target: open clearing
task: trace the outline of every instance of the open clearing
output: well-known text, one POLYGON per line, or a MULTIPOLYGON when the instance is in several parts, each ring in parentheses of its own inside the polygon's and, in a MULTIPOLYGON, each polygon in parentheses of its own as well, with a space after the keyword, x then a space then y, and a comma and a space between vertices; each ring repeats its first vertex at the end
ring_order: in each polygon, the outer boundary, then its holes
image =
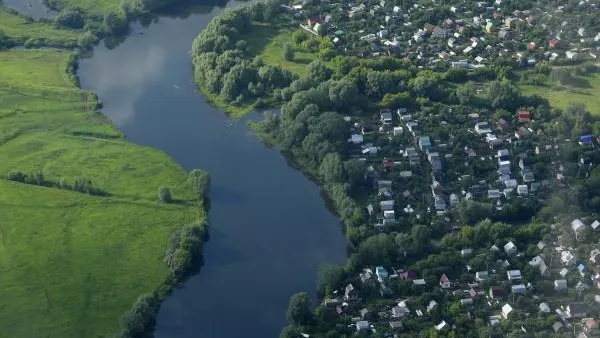
POLYGON ((43 39, 50 42, 59 42, 76 43, 78 33, 73 30, 55 28, 52 23, 40 22, 30 22, 24 18, 9 12, 0 2, 0 30, 10 37, 19 40, 25 40, 30 38, 37 39, 43 39))
POLYGON ((76 177, 84 176, 91 179, 94 186, 110 193, 112 197, 98 197, 76 192, 12 182, 0 177, 0 287, 3 291, 0 312, 0 337, 55 337, 66 338, 101 337, 118 330, 119 318, 142 293, 153 291, 168 274, 161 255, 171 233, 186 223, 196 222, 206 216, 195 203, 195 195, 187 184, 187 173, 162 152, 130 143, 100 114, 91 108, 95 103, 93 95, 77 88, 69 81, 64 69, 67 53, 53 50, 12 50, 0 53, 0 176, 4 177, 9 171, 42 172, 46 178, 53 180, 65 179, 71 182, 76 177), (178 204, 162 204, 157 201, 158 187, 167 184, 178 204))
POLYGON ((301 76, 305 74, 307 65, 316 58, 315 54, 296 49, 294 61, 285 60, 283 56, 283 47, 285 43, 292 43, 292 29, 286 29, 278 30, 271 26, 266 24, 262 24, 254 23, 252 28, 248 33, 244 35, 243 39, 247 41, 252 54, 261 56, 266 64, 277 65, 301 76))
POLYGON ((570 87, 564 87, 564 90, 559 90, 548 87, 525 85, 518 85, 518 88, 527 94, 536 94, 547 98, 553 107, 564 109, 570 102, 579 102, 584 103, 589 111, 593 114, 600 115, 600 73, 598 73, 585 77, 589 86, 580 88, 570 87))

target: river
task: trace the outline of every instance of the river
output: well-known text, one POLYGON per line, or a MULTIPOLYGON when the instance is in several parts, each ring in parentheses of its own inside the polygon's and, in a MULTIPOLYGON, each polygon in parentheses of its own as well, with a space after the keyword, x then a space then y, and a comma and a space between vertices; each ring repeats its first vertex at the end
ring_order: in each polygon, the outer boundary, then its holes
POLYGON ((43 4, 43 0, 3 0, 6 7, 14 9, 18 11, 31 17, 36 20, 42 18, 50 18, 56 16, 57 12, 49 9, 43 4))
POLYGON ((314 291, 318 265, 325 263, 344 263, 346 245, 338 218, 326 209, 319 187, 289 165, 279 152, 265 146, 246 128, 247 119, 233 120, 209 105, 194 88, 189 50, 196 35, 222 8, 215 7, 197 11, 186 18, 162 17, 146 27, 134 24, 131 36, 111 51, 103 45, 94 49, 93 57, 81 60, 78 73, 82 87, 97 93, 104 104, 103 111, 132 142, 163 150, 188 170, 199 167, 208 170, 212 177, 210 220, 210 240, 205 247, 205 264, 199 274, 192 277, 163 303, 158 315, 156 336, 160 338, 178 337, 227 338, 252 337, 275 338, 284 325, 288 299, 292 294, 302 291, 314 291))

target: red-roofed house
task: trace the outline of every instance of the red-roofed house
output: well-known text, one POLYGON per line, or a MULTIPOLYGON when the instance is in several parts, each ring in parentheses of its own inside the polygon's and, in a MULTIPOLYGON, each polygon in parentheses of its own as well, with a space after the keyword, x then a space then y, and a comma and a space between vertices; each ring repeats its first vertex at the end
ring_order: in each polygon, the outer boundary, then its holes
POLYGON ((440 286, 443 288, 450 288, 450 282, 446 274, 443 274, 440 279, 440 286))
POLYGON ((519 122, 530 122, 531 120, 531 114, 529 111, 522 109, 517 112, 517 117, 519 122))
POLYGON ((558 46, 559 42, 558 40, 554 39, 550 39, 549 42, 549 47, 552 48, 556 48, 558 46))

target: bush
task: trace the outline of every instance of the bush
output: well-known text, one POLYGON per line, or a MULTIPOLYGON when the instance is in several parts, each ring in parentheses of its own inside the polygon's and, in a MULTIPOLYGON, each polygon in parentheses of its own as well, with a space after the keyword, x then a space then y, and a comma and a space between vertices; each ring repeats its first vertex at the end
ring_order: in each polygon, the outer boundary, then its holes
POLYGON ((79 29, 83 28, 85 24, 85 20, 83 15, 81 11, 77 9, 69 10, 59 13, 55 19, 56 26, 75 29, 79 29))
POLYGON ((169 203, 172 201, 172 197, 169 188, 165 186, 161 186, 159 189, 159 198, 160 202, 165 203, 169 203))
POLYGON ((283 47, 283 55, 284 59, 290 61, 294 60, 295 56, 295 52, 294 48, 290 43, 286 43, 283 47))

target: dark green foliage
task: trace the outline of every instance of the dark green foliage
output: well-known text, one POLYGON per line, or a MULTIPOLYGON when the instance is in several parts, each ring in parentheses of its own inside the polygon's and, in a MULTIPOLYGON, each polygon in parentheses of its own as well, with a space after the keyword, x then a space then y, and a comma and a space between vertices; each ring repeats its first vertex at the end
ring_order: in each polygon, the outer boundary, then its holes
POLYGON ((313 318, 310 296, 305 292, 294 294, 290 299, 289 304, 287 312, 287 317, 288 323, 294 326, 300 326, 312 324, 313 318))
POLYGON ((284 59, 290 61, 294 60, 295 56, 295 52, 294 48, 290 43, 286 43, 283 47, 283 55, 284 59))
POLYGON ((85 19, 83 14, 80 10, 76 9, 71 9, 73 10, 68 10, 60 12, 56 17, 55 20, 57 26, 75 29, 80 29, 84 27, 85 23, 85 19))
POLYGON ((181 276, 189 273, 194 266, 201 260, 204 240, 206 234, 204 225, 185 225, 182 229, 175 232, 171 237, 167 248, 164 255, 164 260, 172 274, 176 276, 181 276))
POLYGON ((190 184, 192 185, 199 196, 201 198, 208 194, 210 190, 211 179, 209 174, 207 171, 199 169, 195 169, 190 172, 189 176, 190 184))
POLYGON ((116 35, 124 33, 128 28, 128 23, 126 14, 122 11, 118 11, 114 12, 110 12, 106 13, 104 17, 103 22, 104 29, 106 33, 112 35, 116 35))
POLYGON ((165 186, 161 186, 159 189, 159 193, 158 194, 160 202, 165 203, 169 203, 172 201, 172 197, 169 188, 165 186))
POLYGON ((14 171, 7 174, 7 179, 18 182, 35 185, 50 187, 56 187, 62 189, 75 191, 91 195, 100 196, 108 196, 109 194, 101 189, 94 187, 91 180, 86 177, 76 177, 72 186, 63 178, 57 182, 45 178, 42 172, 38 172, 31 174, 25 173, 18 171, 14 171))
POLYGON ((339 289, 342 285, 346 276, 346 273, 343 266, 331 265, 328 264, 320 266, 318 272, 317 285, 317 289, 320 295, 324 295, 329 294, 335 290, 339 289))
POLYGON ((160 303, 153 294, 144 294, 139 297, 130 310, 121 317, 122 330, 119 336, 121 338, 141 338, 149 336, 154 328, 155 316, 156 312, 160 303))

